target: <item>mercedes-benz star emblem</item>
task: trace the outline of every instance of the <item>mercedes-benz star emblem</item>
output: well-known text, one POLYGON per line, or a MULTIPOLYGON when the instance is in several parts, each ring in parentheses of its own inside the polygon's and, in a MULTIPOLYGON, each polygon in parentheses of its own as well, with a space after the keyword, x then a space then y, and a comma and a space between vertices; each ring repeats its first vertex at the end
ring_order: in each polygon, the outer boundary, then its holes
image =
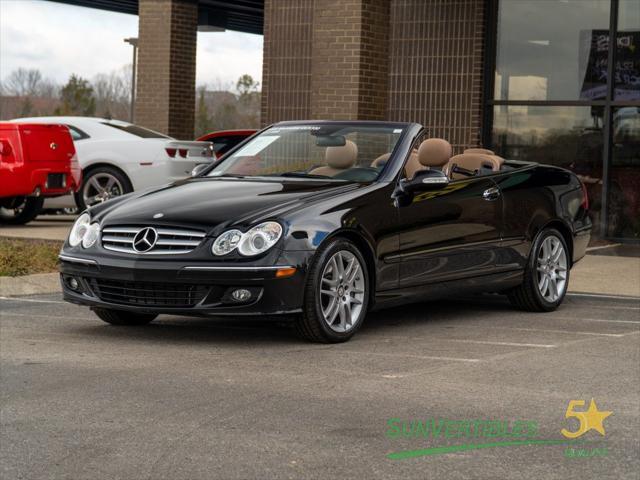
POLYGON ((152 249, 155 245, 158 237, 158 235, 155 229, 151 227, 146 227, 138 232, 135 236, 133 242, 133 249, 137 252, 142 253, 147 252, 152 249))

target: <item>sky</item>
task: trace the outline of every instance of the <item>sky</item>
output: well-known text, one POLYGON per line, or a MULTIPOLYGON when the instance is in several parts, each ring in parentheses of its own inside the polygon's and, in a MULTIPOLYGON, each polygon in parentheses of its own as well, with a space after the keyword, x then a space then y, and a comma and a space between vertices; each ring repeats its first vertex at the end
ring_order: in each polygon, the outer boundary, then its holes
MULTIPOLYGON (((0 0, 0 79, 4 80, 10 72, 20 67, 39 69, 45 78, 50 78, 61 84, 66 82, 72 73, 91 79, 94 75, 118 70, 132 61, 132 47, 124 42, 123 38, 136 37, 138 32, 138 20, 136 16, 62 4, 41 0, 0 0)), ((263 36, 227 31, 223 32, 198 32, 197 64, 196 81, 197 85, 206 84, 214 87, 235 85, 235 81, 244 73, 249 73, 256 81, 261 81, 263 36)))

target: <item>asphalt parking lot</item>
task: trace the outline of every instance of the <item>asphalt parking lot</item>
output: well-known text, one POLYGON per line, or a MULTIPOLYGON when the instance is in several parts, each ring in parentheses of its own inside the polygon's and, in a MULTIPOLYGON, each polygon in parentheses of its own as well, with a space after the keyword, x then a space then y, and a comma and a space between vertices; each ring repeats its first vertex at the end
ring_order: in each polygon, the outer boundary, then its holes
POLYGON ((509 479, 594 478, 637 479, 640 467, 640 301, 571 296, 557 312, 550 314, 515 313, 499 296, 421 304, 373 314, 353 341, 338 346, 300 343, 286 326, 254 321, 196 319, 164 316, 146 328, 121 328, 104 325, 86 309, 63 303, 57 294, 0 300, 1 408, 0 476, 7 479, 64 478, 182 479, 219 478, 474 478, 509 479), (393 460, 387 455, 443 443, 432 438, 390 438, 387 433, 389 419, 484 419, 536 421, 539 439, 562 439, 561 428, 576 429, 564 416, 570 399, 596 400, 598 409, 614 412, 604 422, 605 436, 591 430, 584 436, 594 457, 567 457, 566 445, 534 445, 499 447, 393 460))

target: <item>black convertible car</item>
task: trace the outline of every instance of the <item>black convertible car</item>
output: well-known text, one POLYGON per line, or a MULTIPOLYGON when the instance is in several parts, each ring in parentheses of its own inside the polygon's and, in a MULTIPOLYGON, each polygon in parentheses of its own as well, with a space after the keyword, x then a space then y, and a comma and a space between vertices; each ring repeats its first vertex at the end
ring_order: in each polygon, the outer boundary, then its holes
POLYGON ((211 315, 289 315, 303 338, 323 342, 345 342, 360 328, 368 311, 414 301, 469 292, 495 292, 507 294, 516 307, 533 311, 553 311, 565 297, 571 266, 584 255, 591 228, 585 191, 577 177, 567 170, 545 165, 505 160, 488 150, 470 149, 452 157, 452 146, 443 139, 430 138, 422 126, 414 123, 317 121, 313 122, 283 122, 268 127, 236 147, 215 164, 196 169, 191 178, 173 184, 123 196, 91 208, 77 219, 60 255, 64 299, 90 307, 104 321, 118 325, 141 325, 152 321, 158 314, 211 315))

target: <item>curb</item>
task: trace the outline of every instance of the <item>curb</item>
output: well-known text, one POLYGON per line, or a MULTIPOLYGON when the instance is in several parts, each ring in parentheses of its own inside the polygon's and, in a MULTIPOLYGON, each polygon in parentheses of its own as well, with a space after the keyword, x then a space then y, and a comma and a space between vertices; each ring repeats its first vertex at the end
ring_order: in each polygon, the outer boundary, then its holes
POLYGON ((15 296, 39 294, 57 293, 61 291, 59 273, 56 272, 52 273, 45 273, 14 277, 0 277, 0 296, 15 296))

